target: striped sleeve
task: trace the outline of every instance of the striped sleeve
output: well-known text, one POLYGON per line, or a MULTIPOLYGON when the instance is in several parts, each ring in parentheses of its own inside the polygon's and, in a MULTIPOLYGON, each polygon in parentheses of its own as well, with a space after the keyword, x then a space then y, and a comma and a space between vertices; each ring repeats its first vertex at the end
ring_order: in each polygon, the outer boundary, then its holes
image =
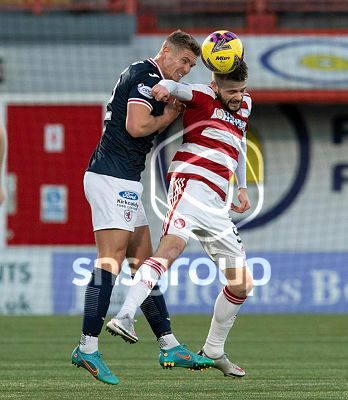
POLYGON ((151 94, 151 90, 155 83, 156 83, 156 79, 152 78, 148 73, 146 74, 142 74, 137 77, 136 81, 129 91, 128 98, 128 104, 137 104, 142 105, 148 108, 150 112, 154 109, 155 100, 151 94))
POLYGON ((193 93, 193 97, 190 103, 193 105, 197 105, 200 106, 202 102, 202 98, 205 102, 207 98, 213 101, 216 97, 215 93, 211 87, 207 85, 201 84, 192 84, 191 86, 193 93))
POLYGON ((143 99, 135 98, 129 98, 128 100, 128 104, 138 104, 146 106, 150 111, 151 112, 153 108, 153 107, 150 102, 147 101, 143 99))
POLYGON ((249 93, 245 92, 247 93, 244 93, 242 105, 241 112, 242 110, 242 116, 247 118, 250 116, 251 112, 252 105, 252 101, 249 93))

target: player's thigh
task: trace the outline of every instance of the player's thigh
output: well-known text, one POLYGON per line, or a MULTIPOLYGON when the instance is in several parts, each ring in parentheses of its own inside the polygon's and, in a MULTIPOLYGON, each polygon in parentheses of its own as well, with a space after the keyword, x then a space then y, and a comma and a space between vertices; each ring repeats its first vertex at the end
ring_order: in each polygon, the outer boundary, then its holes
POLYGON ((237 229, 227 214, 216 215, 214 219, 206 220, 204 226, 199 234, 197 235, 204 249, 210 257, 223 272, 226 269, 241 268, 246 266, 246 256, 244 246, 237 230, 237 229))
POLYGON ((126 230, 118 229, 105 229, 101 230, 95 231, 95 238, 98 254, 97 267, 102 268, 116 275, 120 272, 124 258, 125 258, 127 248, 132 232, 126 230))
POLYGON ((227 215, 215 217, 214 226, 214 232, 206 226, 204 233, 200 238, 203 247, 209 256, 216 264, 226 277, 228 287, 236 295, 243 297, 247 295, 251 290, 253 286, 253 281, 251 273, 247 266, 246 260, 246 256, 243 243, 236 228, 227 215))
POLYGON ((136 227, 133 233, 131 233, 128 245, 126 254, 127 260, 133 273, 142 265, 145 260, 153 255, 153 251, 149 227, 148 225, 136 227))

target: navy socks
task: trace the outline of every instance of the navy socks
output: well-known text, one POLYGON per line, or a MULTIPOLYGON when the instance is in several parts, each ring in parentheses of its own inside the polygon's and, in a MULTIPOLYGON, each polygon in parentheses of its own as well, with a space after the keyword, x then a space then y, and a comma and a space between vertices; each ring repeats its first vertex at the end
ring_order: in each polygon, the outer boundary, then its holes
POLYGON ((140 307, 150 326, 157 338, 161 337, 165 334, 171 333, 171 326, 170 322, 169 315, 163 294, 160 291, 158 284, 156 284, 152 290, 149 296, 143 302, 140 307))
MULTIPOLYGON (((109 308, 111 295, 117 276, 109 272, 99 268, 95 268, 86 289, 85 295, 84 314, 82 331, 85 335, 94 336, 99 336, 103 326, 105 317, 109 308)), ((150 294, 141 305, 140 307, 150 326, 157 338, 171 333, 171 327, 168 310, 163 295, 160 291, 158 284, 156 284, 150 294)))
POLYGON ((117 276, 105 270, 99 268, 95 268, 86 289, 85 295, 84 314, 82 330, 85 335, 96 336, 100 334, 109 306, 112 292, 117 276))

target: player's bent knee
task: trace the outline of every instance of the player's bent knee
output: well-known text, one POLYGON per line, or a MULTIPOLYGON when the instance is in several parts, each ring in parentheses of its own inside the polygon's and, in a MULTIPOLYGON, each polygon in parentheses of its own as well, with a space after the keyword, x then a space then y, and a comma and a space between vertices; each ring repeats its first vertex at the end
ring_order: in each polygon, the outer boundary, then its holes
POLYGON ((116 258, 110 257, 97 257, 96 267, 107 271, 117 276, 120 272, 122 267, 122 262, 116 258))
POLYGON ((254 286, 253 278, 251 274, 247 268, 246 270, 245 281, 244 285, 245 291, 245 296, 246 296, 250 293, 254 286))
POLYGON ((186 243, 183 239, 178 237, 174 235, 167 235, 162 238, 160 244, 154 256, 154 257, 159 258, 163 258, 167 260, 169 266, 179 257, 186 245, 186 243))
POLYGON ((253 288, 253 279, 251 275, 247 275, 241 282, 228 282, 228 289, 234 294, 239 297, 246 297, 250 292, 253 288))
POLYGON ((248 278, 246 284, 246 291, 247 295, 251 292, 254 286, 254 282, 252 276, 251 276, 249 277, 248 278))

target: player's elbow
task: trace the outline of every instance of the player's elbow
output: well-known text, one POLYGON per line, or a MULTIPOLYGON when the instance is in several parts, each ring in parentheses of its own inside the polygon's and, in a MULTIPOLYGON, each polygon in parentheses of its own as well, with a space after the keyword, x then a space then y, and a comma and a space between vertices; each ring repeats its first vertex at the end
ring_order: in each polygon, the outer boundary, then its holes
POLYGON ((128 132, 133 138, 137 138, 145 136, 144 132, 140 129, 136 128, 137 129, 127 129, 128 132))
POLYGON ((127 119, 126 125, 126 129, 129 134, 133 137, 136 138, 144 136, 146 136, 146 132, 144 128, 141 124, 136 121, 128 121, 127 119))

